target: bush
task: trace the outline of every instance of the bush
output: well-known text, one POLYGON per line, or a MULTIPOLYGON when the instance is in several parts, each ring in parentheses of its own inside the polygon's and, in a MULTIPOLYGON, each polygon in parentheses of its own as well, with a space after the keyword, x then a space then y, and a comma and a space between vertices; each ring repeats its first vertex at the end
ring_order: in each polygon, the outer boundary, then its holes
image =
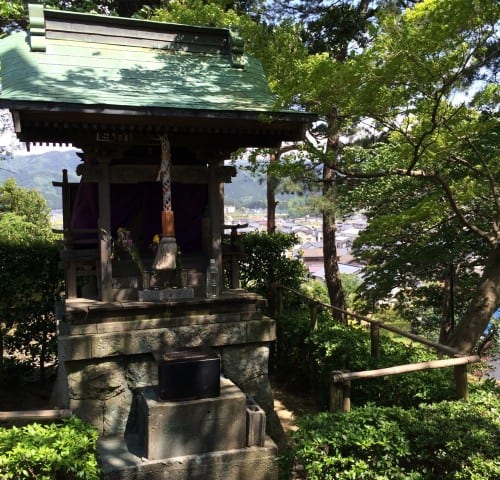
MULTIPOLYGON (((283 315, 276 317, 277 327, 277 340, 275 360, 275 365, 276 376, 297 391, 304 393, 316 385, 313 380, 316 370, 311 352, 311 344, 310 340, 311 324, 309 305, 305 299, 298 296, 285 294, 283 300, 283 315)), ((319 296, 323 294, 327 297, 326 290, 322 284, 313 281, 302 283, 299 291, 304 295, 318 299, 327 303, 329 299, 319 296)), ((320 325, 331 321, 331 315, 327 309, 319 308, 317 314, 317 320, 320 325)))
POLYGON ((370 405, 353 409, 350 414, 334 413, 321 413, 299 419, 299 429, 293 436, 292 449, 281 459, 284 473, 288 479, 293 465, 302 465, 301 478, 312 480, 338 479, 389 480, 405 479, 412 480, 492 480, 500 477, 500 418, 498 414, 500 407, 499 389, 490 385, 486 388, 473 391, 469 402, 449 401, 405 409, 398 407, 377 407, 370 405))
POLYGON ((45 363, 55 359, 56 341, 56 324, 54 314, 54 295, 61 286, 62 276, 58 268, 59 252, 57 244, 53 241, 34 241, 28 245, 0 241, 0 289, 3 293, 0 297, 0 356, 0 372, 2 371, 3 349, 13 358, 25 358, 32 369, 40 365, 40 372, 43 377, 45 363))
POLYGON ((13 427, 8 429, 0 427, 0 479, 5 480, 11 479, 16 480, 26 479, 49 480, 100 480, 100 474, 96 454, 96 443, 98 436, 97 430, 92 426, 85 424, 76 417, 58 424, 42 425, 35 423, 21 428, 13 427))
POLYGON ((310 323, 309 316, 306 310, 298 308, 287 308, 282 315, 276 318, 277 328, 277 338, 275 355, 273 357, 273 369, 276 373, 276 377, 280 380, 284 382, 296 391, 307 392, 311 386, 310 381, 310 371, 311 373, 309 348, 307 341, 310 329, 310 323))
POLYGON ((277 282, 290 288, 298 289, 307 271, 302 261, 288 256, 288 252, 298 243, 298 238, 293 234, 277 233, 271 234, 256 232, 242 235, 241 240, 244 247, 245 256, 240 265, 240 275, 243 288, 257 292, 267 297, 270 284, 277 282))

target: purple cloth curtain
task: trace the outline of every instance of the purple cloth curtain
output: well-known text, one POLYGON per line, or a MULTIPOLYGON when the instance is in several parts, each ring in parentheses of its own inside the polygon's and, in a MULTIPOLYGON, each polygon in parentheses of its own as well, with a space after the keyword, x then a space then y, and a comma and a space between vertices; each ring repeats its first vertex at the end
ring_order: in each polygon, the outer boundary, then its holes
MULTIPOLYGON (((161 233, 162 190, 159 181, 133 184, 112 184, 110 188, 111 204, 111 219, 112 235, 116 236, 116 230, 120 227, 128 228, 132 233, 134 239, 143 250, 151 244, 153 236, 161 233)), ((182 253, 202 253, 202 219, 207 209, 208 190, 206 185, 172 183, 172 200, 174 215, 176 239, 182 253)), ((76 229, 97 228, 98 209, 97 184, 93 183, 80 183, 74 185, 72 191, 72 217, 71 228, 76 229)))

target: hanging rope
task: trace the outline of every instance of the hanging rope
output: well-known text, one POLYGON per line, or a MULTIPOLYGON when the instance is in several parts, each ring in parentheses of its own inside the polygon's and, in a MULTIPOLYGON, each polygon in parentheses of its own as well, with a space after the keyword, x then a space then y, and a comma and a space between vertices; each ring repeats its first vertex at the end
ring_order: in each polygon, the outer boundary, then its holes
POLYGON ((170 143, 166 134, 160 137, 161 149, 161 163, 158 175, 157 180, 162 182, 163 208, 164 211, 172 211, 172 203, 171 180, 171 158, 170 143))
POLYGON ((160 137, 161 151, 161 164, 157 179, 162 183, 163 206, 162 213, 162 237, 157 250, 152 266, 156 270, 176 269, 177 244, 175 240, 174 217, 174 213, 172 209, 171 174, 171 157, 170 144, 166 134, 160 137))

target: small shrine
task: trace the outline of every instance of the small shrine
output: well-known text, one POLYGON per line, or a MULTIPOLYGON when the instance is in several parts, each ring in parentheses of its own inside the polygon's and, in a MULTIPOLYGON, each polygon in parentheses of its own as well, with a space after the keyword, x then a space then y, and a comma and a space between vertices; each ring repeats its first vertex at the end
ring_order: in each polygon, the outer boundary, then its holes
POLYGON ((97 426, 102 435, 101 449, 103 458, 124 458, 117 468, 111 459, 105 466, 111 478, 171 478, 155 475, 170 462, 172 467, 202 472, 181 478, 274 478, 276 446, 268 436, 279 431, 267 374, 269 347, 275 339, 275 322, 262 312, 263 298, 237 288, 237 276, 231 275, 231 289, 223 284, 224 185, 236 175, 235 167, 224 165, 232 152, 244 147, 277 147, 284 141, 300 141, 313 117, 309 114, 276 109, 260 61, 245 55, 242 39, 229 30, 53 10, 30 4, 30 28, 0 40, 1 82, 0 107, 10 109, 18 139, 29 144, 72 145, 80 150, 79 183, 69 182, 66 170, 53 184, 61 188, 64 245, 61 251, 61 267, 65 273, 66 297, 58 323, 58 378, 54 401, 57 406, 71 408, 74 413, 97 426), (160 365, 157 355, 185 353, 192 361, 208 349, 217 357, 221 378, 217 397, 183 399, 175 404, 158 397, 160 365), (209 259, 213 259, 220 273, 217 298, 206 298, 205 272, 209 259), (190 417, 207 426, 207 436, 198 438, 190 417), (118 240, 121 234, 133 242, 134 256, 130 254, 118 240), (162 435, 148 421, 157 414, 162 435), (182 468, 173 459, 184 457, 182 468), (244 465, 235 477, 235 464, 244 465), (124 450, 118 454, 113 440, 124 450), (176 433, 182 423, 185 434, 176 433))

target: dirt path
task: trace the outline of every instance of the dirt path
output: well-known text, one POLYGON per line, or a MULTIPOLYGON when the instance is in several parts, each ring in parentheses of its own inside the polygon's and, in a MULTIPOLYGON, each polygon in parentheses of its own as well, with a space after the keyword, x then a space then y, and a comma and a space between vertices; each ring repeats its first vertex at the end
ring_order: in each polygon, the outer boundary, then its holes
POLYGON ((314 400, 308 396, 305 396, 291 391, 284 386, 272 381, 272 387, 274 402, 274 408, 280 420, 284 430, 287 435, 297 430, 296 421, 297 418, 303 415, 319 411, 319 410, 314 400))

